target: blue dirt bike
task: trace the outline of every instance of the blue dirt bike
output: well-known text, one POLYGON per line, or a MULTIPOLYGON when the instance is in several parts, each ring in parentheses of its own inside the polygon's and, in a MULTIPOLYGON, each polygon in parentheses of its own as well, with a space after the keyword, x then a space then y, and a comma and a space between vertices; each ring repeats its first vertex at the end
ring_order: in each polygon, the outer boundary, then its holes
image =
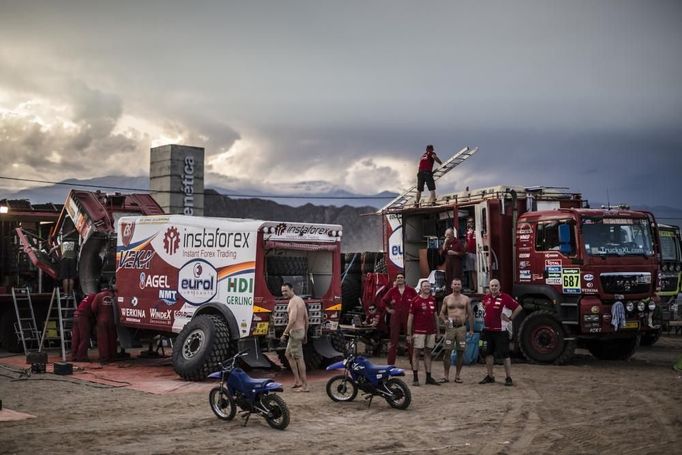
POLYGON ((221 370, 210 374, 208 378, 220 379, 220 385, 212 389, 209 394, 209 403, 213 412, 218 418, 229 421, 233 419, 238 406, 242 411, 244 420, 243 425, 246 425, 251 414, 255 413, 263 416, 269 425, 273 428, 283 430, 288 426, 290 418, 289 410, 283 399, 272 392, 283 392, 283 385, 270 379, 258 379, 252 378, 242 369, 235 366, 237 359, 246 355, 248 351, 241 351, 223 363, 219 363, 221 370))
POLYGON ((369 399, 368 406, 370 406, 374 396, 379 396, 385 399, 390 406, 397 409, 407 409, 411 402, 411 392, 405 383, 395 376, 405 376, 404 370, 391 365, 374 365, 367 358, 357 355, 356 348, 356 341, 352 340, 347 346, 345 359, 328 366, 327 370, 344 370, 343 374, 330 378, 326 385, 326 391, 329 397, 335 402, 351 401, 355 399, 359 390, 365 393, 365 399, 369 399))

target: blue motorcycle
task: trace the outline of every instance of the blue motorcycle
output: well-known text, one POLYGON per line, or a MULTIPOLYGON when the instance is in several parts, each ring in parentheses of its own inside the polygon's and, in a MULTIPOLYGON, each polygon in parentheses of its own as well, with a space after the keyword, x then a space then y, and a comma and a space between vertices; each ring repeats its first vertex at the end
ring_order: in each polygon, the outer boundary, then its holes
POLYGON ((359 390, 365 393, 365 399, 369 399, 368 406, 370 408, 373 396, 379 396, 385 399, 390 406, 397 409, 407 409, 411 402, 411 392, 405 383, 395 376, 405 376, 404 370, 391 365, 374 365, 367 358, 357 355, 356 341, 352 340, 347 346, 345 359, 330 365, 326 369, 330 371, 344 369, 343 374, 330 378, 326 385, 326 392, 333 401, 342 402, 355 400, 359 390))
POLYGON ((272 392, 283 392, 283 385, 270 379, 258 379, 252 378, 242 369, 235 366, 237 359, 248 354, 246 350, 238 353, 223 363, 219 363, 221 370, 210 374, 208 378, 220 379, 220 385, 212 389, 209 394, 209 403, 214 414, 220 419, 229 421, 233 419, 238 406, 242 411, 244 420, 243 427, 247 424, 249 417, 253 412, 262 416, 272 428, 283 430, 288 426, 290 418, 289 410, 283 399, 272 392))

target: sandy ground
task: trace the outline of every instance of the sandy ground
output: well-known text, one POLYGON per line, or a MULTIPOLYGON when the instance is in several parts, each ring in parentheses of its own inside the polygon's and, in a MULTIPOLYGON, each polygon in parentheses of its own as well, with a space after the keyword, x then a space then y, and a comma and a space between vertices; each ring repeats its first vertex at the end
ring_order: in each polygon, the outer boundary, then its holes
MULTIPOLYGON (((291 424, 284 432, 271 429, 262 418, 253 416, 245 428, 238 417, 229 423, 215 419, 207 403, 208 383, 160 394, 131 389, 122 382, 112 385, 97 384, 75 376, 34 375, 24 380, 7 368, 0 368, 0 397, 5 408, 37 416, 29 420, 0 422, 0 453, 221 453, 243 451, 254 453, 474 453, 643 454, 682 453, 682 374, 670 368, 682 351, 682 336, 663 337, 654 347, 643 348, 628 362, 602 362, 582 351, 569 366, 541 366, 516 362, 513 366, 514 387, 505 387, 501 384, 477 385, 484 374, 483 365, 464 367, 462 384, 412 387, 413 403, 407 411, 392 410, 383 400, 375 399, 370 409, 360 395, 353 403, 334 403, 323 392, 328 373, 316 373, 310 394, 290 392, 291 377, 280 372, 277 378, 288 385, 283 397, 291 410, 291 424)), ((441 377, 442 363, 434 364, 434 377, 441 377)), ((499 381, 504 376, 502 366, 494 367, 499 381)), ((398 365, 406 366, 405 358, 398 365)))

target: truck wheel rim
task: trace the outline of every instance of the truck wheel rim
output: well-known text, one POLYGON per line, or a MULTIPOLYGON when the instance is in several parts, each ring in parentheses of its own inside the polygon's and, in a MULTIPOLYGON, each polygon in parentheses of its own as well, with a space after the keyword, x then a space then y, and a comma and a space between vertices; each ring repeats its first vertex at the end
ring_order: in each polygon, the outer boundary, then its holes
POLYGON ((185 359, 190 359, 194 357, 197 353, 201 351, 205 339, 203 331, 198 329, 191 332, 185 341, 183 345, 182 354, 185 359))
POLYGON ((549 326, 539 326, 532 332, 532 346, 538 353, 547 354, 556 350, 559 342, 557 333, 549 326))

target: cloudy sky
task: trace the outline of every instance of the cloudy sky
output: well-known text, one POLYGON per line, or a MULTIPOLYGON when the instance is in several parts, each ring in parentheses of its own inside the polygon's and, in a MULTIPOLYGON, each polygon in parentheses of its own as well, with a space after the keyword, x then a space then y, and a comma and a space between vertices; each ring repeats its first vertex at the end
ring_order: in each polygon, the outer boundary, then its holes
MULTIPOLYGON (((385 190, 398 191, 414 182, 417 158, 430 142, 444 159, 466 145, 479 146, 481 151, 439 183, 439 192, 499 184, 564 186, 584 193, 590 200, 613 201, 682 207, 682 11, 681 1, 417 1, 231 1, 0 1, 0 175, 53 181, 113 175, 138 176, 148 174, 149 147, 173 142, 206 147, 206 184, 241 191, 283 191, 300 182, 370 194, 385 190)), ((28 184, 0 179, 0 192, 14 191, 28 184)))

